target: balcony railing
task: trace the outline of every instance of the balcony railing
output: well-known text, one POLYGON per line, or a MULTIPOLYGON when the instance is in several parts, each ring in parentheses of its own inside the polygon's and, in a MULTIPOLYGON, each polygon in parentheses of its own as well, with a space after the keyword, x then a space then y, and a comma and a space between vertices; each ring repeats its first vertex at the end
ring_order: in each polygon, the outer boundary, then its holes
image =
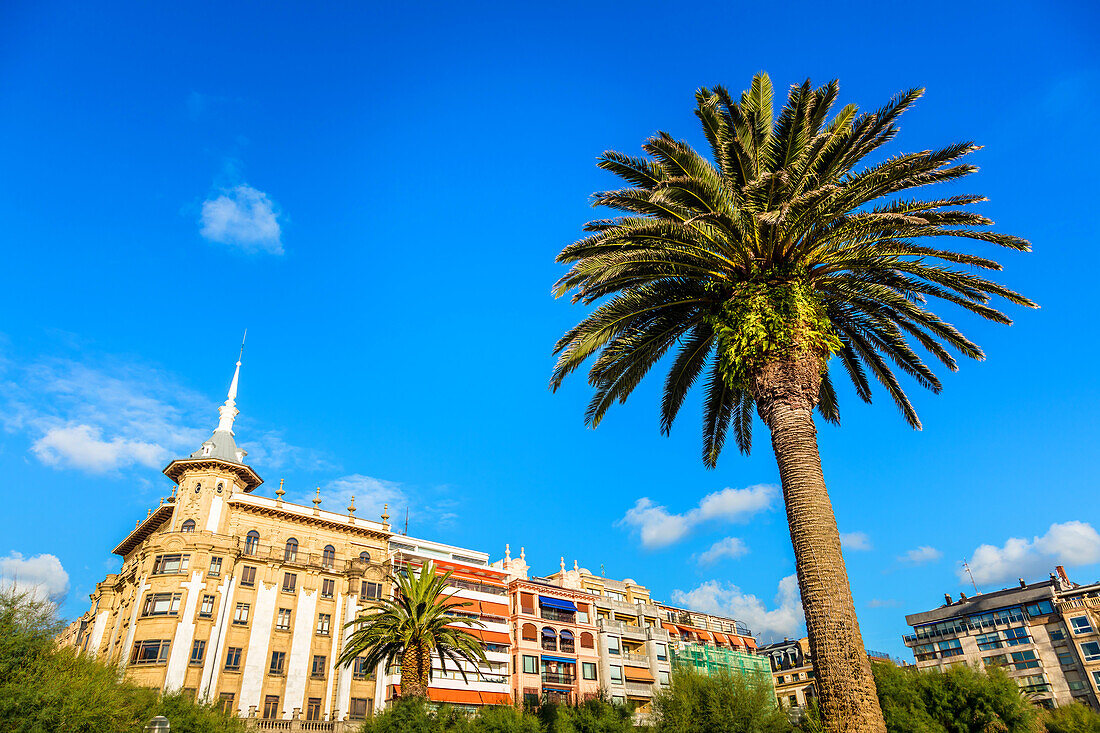
POLYGON ((575 645, 572 640, 560 639, 559 642, 559 651, 567 653, 575 653, 575 645))
POLYGON ((628 682, 624 684, 625 693, 648 696, 652 696, 653 692, 653 686, 648 684, 639 684, 628 682))
POLYGON ((542 649, 546 651, 558 651, 557 643, 556 639, 543 639, 541 645, 542 649))
POLYGON ((649 659, 646 654, 633 652, 627 652, 623 651, 620 656, 623 661, 629 663, 640 664, 646 666, 649 664, 649 659))
POLYGON ((545 683, 563 685, 573 685, 576 681, 576 677, 574 674, 560 673, 544 671, 542 674, 542 681, 545 683))

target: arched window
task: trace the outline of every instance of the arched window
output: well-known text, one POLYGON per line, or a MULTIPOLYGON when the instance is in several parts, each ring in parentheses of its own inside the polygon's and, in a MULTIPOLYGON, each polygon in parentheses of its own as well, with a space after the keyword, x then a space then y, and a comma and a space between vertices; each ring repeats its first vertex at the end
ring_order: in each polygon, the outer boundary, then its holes
POLYGON ((195 531, 195 524, 194 520, 188 519, 181 524, 180 531, 186 533, 191 533, 195 531))
POLYGON ((287 540, 284 553, 284 562, 295 562, 297 558, 298 546, 298 541, 292 537, 287 540))
POLYGON ((359 559, 365 563, 369 563, 371 559, 370 553, 365 551, 359 554, 359 559))
POLYGON ((580 644, 581 648, 586 649, 594 649, 594 643, 593 634, 586 632, 582 632, 580 638, 580 644))
POLYGON ((543 650, 552 651, 557 651, 557 635, 555 630, 550 627, 544 627, 542 630, 542 638, 541 642, 543 650))
POLYGON ((326 545, 323 551, 322 564, 325 568, 331 569, 334 565, 335 559, 335 548, 331 545, 326 545))
POLYGON ((568 653, 573 653, 575 650, 573 633, 567 630, 562 630, 559 635, 560 639, 560 651, 568 653))
POLYGON ((259 544, 259 532, 252 530, 247 533, 246 538, 245 546, 244 550, 245 554, 251 555, 256 554, 259 544))
POLYGON ((538 638, 536 625, 528 623, 523 625, 522 630, 522 640, 531 641, 537 642, 538 638))

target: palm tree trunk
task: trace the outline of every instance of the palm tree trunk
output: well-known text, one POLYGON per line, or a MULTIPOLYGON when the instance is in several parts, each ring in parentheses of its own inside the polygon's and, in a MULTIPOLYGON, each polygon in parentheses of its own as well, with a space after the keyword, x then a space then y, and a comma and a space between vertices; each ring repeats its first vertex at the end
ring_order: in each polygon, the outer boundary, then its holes
POLYGON ((409 646, 403 651, 401 666, 401 696, 406 697, 416 697, 427 698, 429 681, 428 666, 430 664, 430 656, 426 654, 422 648, 417 646, 409 646))
POLYGON ((870 666, 859 629, 836 521, 823 477, 813 415, 821 379, 821 361, 816 355, 795 353, 763 365, 753 376, 753 391, 760 416, 771 431, 773 449, 778 463, 793 547, 824 727, 828 733, 884 733, 885 727, 870 666))

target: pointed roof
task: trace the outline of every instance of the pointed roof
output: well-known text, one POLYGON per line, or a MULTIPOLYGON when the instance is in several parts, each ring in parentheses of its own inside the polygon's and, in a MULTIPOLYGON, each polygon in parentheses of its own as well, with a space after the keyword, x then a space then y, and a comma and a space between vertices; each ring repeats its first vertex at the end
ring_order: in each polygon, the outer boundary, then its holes
POLYGON ((211 437, 186 459, 172 461, 163 472, 175 481, 185 468, 198 462, 213 461, 229 463, 239 468, 234 472, 239 474, 246 484, 246 491, 251 491, 262 483, 262 479, 244 462, 246 451, 237 447, 232 427, 238 412, 235 402, 237 393, 244 342, 242 338, 241 352, 236 364, 226 400, 219 409, 219 422, 211 437))

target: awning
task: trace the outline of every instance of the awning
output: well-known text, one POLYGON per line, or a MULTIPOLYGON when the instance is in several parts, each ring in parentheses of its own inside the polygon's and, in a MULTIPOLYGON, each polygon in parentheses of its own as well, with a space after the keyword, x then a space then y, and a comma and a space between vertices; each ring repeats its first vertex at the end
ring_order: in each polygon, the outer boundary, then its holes
POLYGON ((510 615, 510 610, 508 604, 503 604, 484 601, 478 602, 478 607, 481 613, 491 615, 506 617, 510 615))
POLYGON ((673 634, 680 635, 682 633, 675 624, 670 623, 666 622, 661 622, 664 629, 673 634))
POLYGON ((717 632, 713 632, 714 637, 716 642, 729 645, 731 644, 729 637, 724 634, 717 632))
POLYGON ((479 694, 483 704, 490 705, 509 705, 513 702, 512 697, 509 693, 495 692, 480 692, 479 694))
POLYGON ((458 627, 468 631, 476 637, 487 643, 510 645, 510 636, 506 633, 486 630, 474 627, 458 627))
POLYGON ((643 668, 625 667, 623 673, 626 680, 631 681, 636 681, 649 683, 653 683, 655 680, 648 670, 643 668))
POLYGON ((438 688, 429 688, 428 693, 429 699, 435 702, 481 705, 482 701, 478 692, 469 690, 461 690, 438 688))
POLYGON ((573 612, 577 611, 575 604, 573 602, 539 595, 539 602, 540 606, 548 607, 573 612))
POLYGON ((701 629, 692 629, 700 638, 709 641, 713 640, 711 633, 705 630, 701 629))
POLYGON ((561 663, 570 664, 575 664, 577 663, 576 659, 572 659, 568 658, 544 655, 540 658, 544 661, 561 663))

